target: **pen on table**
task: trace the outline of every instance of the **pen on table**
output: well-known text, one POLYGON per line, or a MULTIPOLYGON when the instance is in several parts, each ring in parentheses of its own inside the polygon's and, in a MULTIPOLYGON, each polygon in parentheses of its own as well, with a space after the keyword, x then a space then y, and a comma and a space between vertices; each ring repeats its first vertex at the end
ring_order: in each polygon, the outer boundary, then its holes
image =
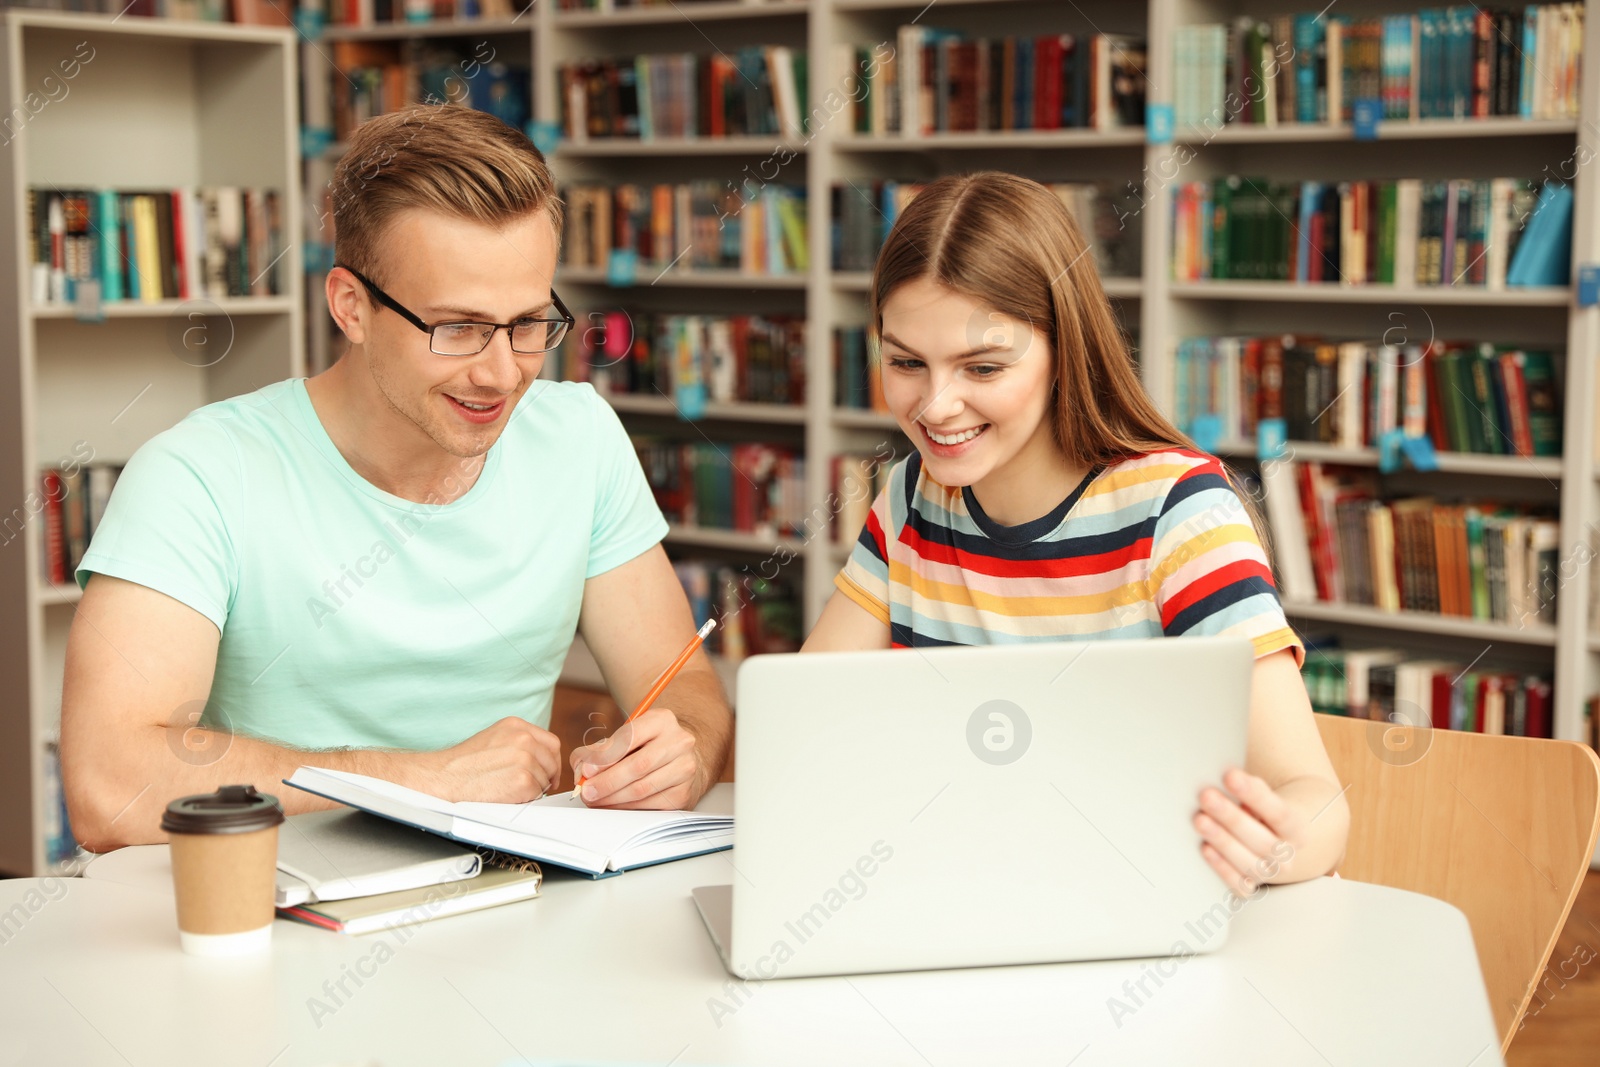
MULTIPOLYGON (((672 664, 668 667, 625 720, 624 726, 648 709, 701 646, 705 638, 717 624, 714 618, 708 620, 697 632, 672 664)), ((575 796, 581 796, 581 789, 588 779, 580 775, 576 780, 573 792, 575 796)))

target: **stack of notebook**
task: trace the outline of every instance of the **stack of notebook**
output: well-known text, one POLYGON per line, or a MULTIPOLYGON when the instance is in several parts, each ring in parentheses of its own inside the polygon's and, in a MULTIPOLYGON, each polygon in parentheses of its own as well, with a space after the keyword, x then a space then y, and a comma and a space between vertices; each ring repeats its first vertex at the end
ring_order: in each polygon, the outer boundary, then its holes
POLYGON ((349 934, 361 934, 531 898, 539 894, 542 876, 538 863, 465 847, 398 823, 346 808, 289 817, 280 830, 276 900, 280 915, 349 934))

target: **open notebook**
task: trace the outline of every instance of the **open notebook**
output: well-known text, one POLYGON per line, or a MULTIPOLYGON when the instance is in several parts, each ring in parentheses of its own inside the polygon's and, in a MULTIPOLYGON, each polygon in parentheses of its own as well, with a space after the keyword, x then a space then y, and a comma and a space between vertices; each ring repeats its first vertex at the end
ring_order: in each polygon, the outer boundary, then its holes
POLYGON ((687 811, 618 811, 587 808, 572 792, 522 804, 451 802, 377 778, 329 769, 301 766, 284 784, 467 844, 486 847, 585 872, 596 877, 638 867, 730 848, 733 843, 733 817, 728 814, 687 811))

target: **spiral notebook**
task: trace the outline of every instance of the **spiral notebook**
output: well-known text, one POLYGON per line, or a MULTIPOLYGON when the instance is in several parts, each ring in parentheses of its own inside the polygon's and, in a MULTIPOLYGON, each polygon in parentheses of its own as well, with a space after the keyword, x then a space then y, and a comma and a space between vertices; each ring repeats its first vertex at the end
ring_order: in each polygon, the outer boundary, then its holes
POLYGON ((636 811, 587 808, 572 792, 521 804, 451 802, 377 778, 324 768, 301 766, 283 783, 379 816, 419 828, 468 845, 489 848, 602 877, 630 869, 731 848, 733 843, 733 815, 725 813, 688 811, 636 811))

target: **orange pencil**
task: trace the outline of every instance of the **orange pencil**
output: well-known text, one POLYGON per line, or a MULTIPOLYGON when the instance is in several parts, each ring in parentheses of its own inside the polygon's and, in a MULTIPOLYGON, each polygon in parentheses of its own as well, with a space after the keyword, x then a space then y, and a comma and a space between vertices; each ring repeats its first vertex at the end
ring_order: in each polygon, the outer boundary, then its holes
MULTIPOLYGON (((709 619, 697 632, 677 658, 663 673, 628 716, 623 725, 631 721, 649 708, 702 644, 705 638, 716 625, 716 619, 709 619)), ((578 795, 588 778, 579 776, 575 783, 574 793, 578 795)))

